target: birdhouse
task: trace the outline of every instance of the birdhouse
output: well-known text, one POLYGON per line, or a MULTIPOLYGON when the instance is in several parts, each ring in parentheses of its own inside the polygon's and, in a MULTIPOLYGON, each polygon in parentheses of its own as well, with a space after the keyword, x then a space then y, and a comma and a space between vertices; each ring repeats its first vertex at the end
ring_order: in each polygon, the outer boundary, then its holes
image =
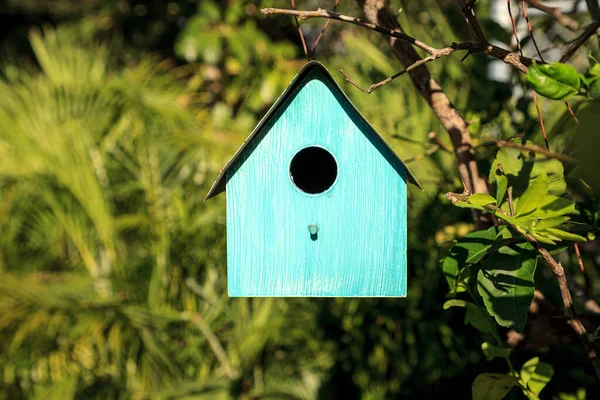
POLYGON ((226 190, 227 255, 228 293, 233 297, 271 296, 342 297, 406 297, 407 180, 421 187, 413 175, 389 146, 352 104, 323 65, 313 60, 304 66, 221 172, 207 195, 206 200, 226 190))

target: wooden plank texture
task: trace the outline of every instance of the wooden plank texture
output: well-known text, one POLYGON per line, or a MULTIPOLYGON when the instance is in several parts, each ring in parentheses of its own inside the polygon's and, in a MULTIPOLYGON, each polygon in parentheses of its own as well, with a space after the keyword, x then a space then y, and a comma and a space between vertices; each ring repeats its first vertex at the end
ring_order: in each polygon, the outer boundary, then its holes
POLYGON ((406 171, 392 161, 393 155, 368 125, 364 123, 347 100, 336 90, 319 69, 313 69, 261 131, 256 138, 228 172, 227 183, 228 287, 230 296, 299 296, 402 297, 406 294, 406 171), (338 166, 338 177, 331 189, 321 195, 307 195, 293 185, 289 175, 289 164, 294 155, 303 148, 314 145, 323 147, 333 154, 338 166), (308 226, 315 222, 319 228, 316 240, 309 234, 308 226))

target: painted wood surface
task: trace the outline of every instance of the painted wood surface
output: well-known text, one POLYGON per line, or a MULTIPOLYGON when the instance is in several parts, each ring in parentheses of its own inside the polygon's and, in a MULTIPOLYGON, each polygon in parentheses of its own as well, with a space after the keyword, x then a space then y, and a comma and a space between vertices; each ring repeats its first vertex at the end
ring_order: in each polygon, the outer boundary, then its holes
POLYGON ((406 291, 406 170, 393 160, 395 156, 356 112, 346 98, 335 89, 318 67, 310 71, 227 173, 228 290, 230 296, 298 296, 405 297, 406 291), (334 154, 338 167, 338 178, 329 190, 319 195, 309 195, 300 191, 290 180, 289 164, 295 153, 308 146, 321 146, 334 154), (317 224, 319 228, 316 239, 308 230, 310 224, 317 224))

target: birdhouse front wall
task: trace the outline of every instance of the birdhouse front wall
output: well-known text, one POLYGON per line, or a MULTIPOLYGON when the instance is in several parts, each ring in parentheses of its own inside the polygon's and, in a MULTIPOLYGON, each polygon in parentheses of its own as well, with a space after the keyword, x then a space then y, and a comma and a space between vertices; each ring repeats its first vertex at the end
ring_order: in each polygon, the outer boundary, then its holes
POLYGON ((406 170, 392 161, 393 155, 372 129, 365 123, 345 97, 339 93, 318 69, 313 69, 265 125, 227 174, 226 194, 227 198, 228 288, 230 296, 300 296, 405 297, 406 291, 406 170), (297 168, 296 176, 289 171, 294 158, 305 148, 312 148, 307 154, 329 154, 335 162, 335 178, 329 188, 317 194, 304 191, 296 184, 302 172, 310 170, 311 158, 297 168))

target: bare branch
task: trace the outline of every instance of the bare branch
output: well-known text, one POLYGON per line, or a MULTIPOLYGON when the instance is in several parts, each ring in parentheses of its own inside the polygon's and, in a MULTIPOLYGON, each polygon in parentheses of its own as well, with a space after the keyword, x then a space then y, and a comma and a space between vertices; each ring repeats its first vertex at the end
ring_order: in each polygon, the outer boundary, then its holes
POLYGON ((474 8, 475 1, 471 0, 457 0, 458 5, 464 17, 471 32, 473 38, 476 42, 487 43, 483 31, 475 15, 474 8))
POLYGON ((392 36, 409 42, 425 51, 429 54, 433 54, 436 49, 406 34, 389 29, 370 22, 364 21, 358 18, 339 14, 319 8, 315 11, 301 11, 276 8, 265 8, 260 11, 266 15, 274 14, 295 16, 301 20, 311 18, 326 18, 338 20, 354 24, 376 31, 385 35, 392 36))
POLYGON ((556 159, 570 163, 575 164, 579 161, 572 157, 562 154, 554 153, 543 147, 534 144, 530 145, 524 145, 517 143, 497 139, 489 137, 483 137, 480 139, 492 142, 498 147, 505 147, 518 149, 520 150, 533 152, 541 154, 549 158, 556 159))
POLYGON ((358 18, 339 14, 319 8, 315 11, 304 11, 274 8, 265 8, 260 11, 266 15, 276 14, 277 15, 289 15, 294 16, 300 19, 317 18, 325 18, 332 19, 354 24, 409 43, 425 51, 430 55, 434 55, 437 52, 450 48, 454 51, 462 50, 472 53, 480 53, 488 55, 498 59, 517 68, 522 72, 526 73, 528 66, 532 64, 533 60, 510 51, 486 42, 478 43, 468 42, 458 43, 454 43, 441 49, 437 49, 417 39, 410 36, 399 30, 392 29, 370 22, 365 21, 358 18))
POLYGON ((522 9, 523 15, 526 21, 531 38, 536 50, 538 55, 543 63, 544 62, 545 62, 534 35, 533 30, 527 11, 527 4, 526 0, 522 0, 522 9))
POLYGON ((592 22, 578 38, 576 38, 563 54, 559 61, 564 63, 568 61, 579 48, 595 33, 600 29, 600 20, 595 20, 597 21, 592 22))
POLYGON ((571 30, 579 30, 580 26, 579 22, 564 13, 560 8, 548 6, 544 4, 539 0, 527 0, 531 7, 537 9, 546 13, 553 17, 557 23, 571 30))
MULTIPOLYGON (((296 25, 302 45, 304 53, 308 61, 310 61, 310 57, 308 51, 306 41, 304 35, 300 26, 299 21, 297 17, 295 17, 295 21, 296 25)), ((291 5, 294 10, 295 10, 295 1, 291 0, 291 5)))
POLYGON ((381 81, 371 85, 368 89, 365 89, 360 86, 353 80, 342 70, 339 71, 344 75, 346 81, 365 93, 369 94, 379 87, 383 86, 400 76, 405 74, 413 69, 437 59, 452 54, 456 49, 452 47, 447 47, 439 50, 435 50, 433 54, 423 59, 421 59, 412 64, 408 67, 401 71, 381 81))
POLYGON ((589 11, 593 19, 597 21, 600 20, 600 7, 598 3, 598 0, 586 0, 586 3, 589 11))
POLYGON ((536 109, 538 117, 539 122, 543 136, 545 144, 547 149, 549 149, 549 143, 547 137, 546 131, 541 112, 535 91, 531 88, 531 92, 536 109))
POLYGON ((429 156, 433 154, 441 148, 437 145, 434 145, 428 149, 425 153, 419 154, 416 155, 405 159, 405 163, 408 163, 422 159, 429 156))
POLYGON ((452 149, 447 146, 441 140, 438 136, 434 131, 433 131, 428 134, 428 138, 431 140, 442 149, 450 153, 452 153, 452 149))
POLYGON ((514 211, 513 195, 512 197, 513 188, 511 185, 507 190, 507 200, 510 212, 510 216, 514 216, 515 212, 514 211))
POLYGON ((557 279, 565 311, 565 315, 567 322, 577 334, 581 345, 584 349, 588 358, 590 359, 598 380, 600 380, 600 361, 594 348, 588 339, 588 334, 580 319, 576 315, 567 282, 564 270, 561 264, 555 261, 545 248, 544 248, 531 236, 525 234, 525 239, 534 245, 546 264, 553 272, 557 279))
MULTIPOLYGON (((313 45, 311 53, 314 59, 316 49, 321 39, 331 22, 331 19, 327 19, 327 20, 324 26, 315 41, 313 45)), ((332 11, 335 12, 339 2, 339 0, 335 0, 335 2, 332 11)))

